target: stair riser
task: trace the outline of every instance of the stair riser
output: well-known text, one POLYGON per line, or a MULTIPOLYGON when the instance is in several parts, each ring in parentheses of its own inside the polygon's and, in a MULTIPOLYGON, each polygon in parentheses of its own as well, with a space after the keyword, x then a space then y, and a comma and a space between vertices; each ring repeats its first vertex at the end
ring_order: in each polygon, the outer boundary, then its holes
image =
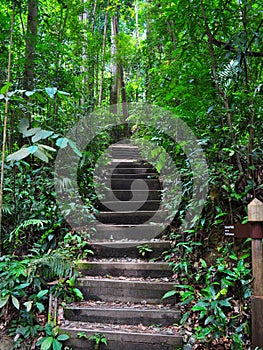
POLYGON ((133 168, 138 169, 136 168, 142 169, 140 168, 147 169, 151 169, 153 168, 150 164, 144 163, 139 162, 141 161, 133 161, 127 162, 116 159, 113 159, 108 165, 109 167, 116 168, 129 168, 127 169, 133 168))
POLYGON ((172 311, 158 310, 154 311, 150 310, 138 310, 108 309, 104 310, 100 309, 88 308, 66 308, 65 311, 65 316, 67 320, 74 321, 96 323, 102 323, 106 322, 111 324, 134 325, 143 324, 144 326, 159 325, 166 326, 171 325, 180 321, 180 311, 172 311))
POLYGON ((147 211, 136 211, 132 212, 123 213, 115 212, 101 212, 98 216, 97 214, 97 218, 101 223, 106 224, 110 224, 137 225, 145 223, 150 220, 151 220, 151 222, 159 223, 163 223, 166 217, 167 213, 162 211, 157 212, 147 211))
MULTIPOLYGON (((121 179, 111 178, 110 181, 111 190, 131 190, 134 179, 121 179)), ((149 190, 155 191, 156 189, 157 191, 161 190, 161 185, 158 179, 145 179, 143 180, 147 185, 149 190)), ((142 190, 141 189, 141 185, 138 189, 138 187, 134 189, 142 190)))
POLYGON ((78 288, 82 291, 85 300, 90 300, 112 302, 126 302, 139 303, 143 300, 151 304, 168 303, 175 302, 174 298, 166 299, 163 301, 161 300, 163 295, 169 290, 173 289, 173 283, 143 282, 139 283, 136 281, 98 280, 95 280, 79 278, 77 284, 78 288))
POLYGON ((102 203, 101 202, 98 206, 98 210, 103 211, 113 210, 116 211, 130 211, 134 210, 135 205, 137 207, 136 211, 155 211, 159 209, 160 205, 160 201, 156 200, 158 201, 137 202, 123 201, 121 203, 114 201, 102 203))
POLYGON ((116 197, 118 201, 129 201, 133 199, 133 197, 136 198, 136 201, 147 200, 160 200, 161 198, 161 191, 136 191, 136 190, 132 192, 131 190, 119 190, 109 191, 105 190, 104 192, 103 190, 104 200, 107 201, 116 201, 116 197))
POLYGON ((143 241, 141 242, 137 242, 133 243, 133 242, 127 244, 123 243, 111 242, 106 242, 103 244, 99 243, 95 243, 91 244, 91 248, 94 252, 94 257, 103 258, 120 258, 125 257, 136 258, 140 258, 139 250, 136 246, 146 244, 152 249, 152 252, 147 252, 146 258, 151 259, 158 258, 162 257, 162 253, 169 250, 170 246, 169 242, 162 241, 158 242, 143 241))
MULTIPOLYGON (((100 349, 103 350, 172 350, 179 349, 182 345, 182 337, 176 336, 167 336, 143 334, 110 333, 106 331, 101 331, 100 333, 105 335, 108 345, 102 345, 100 349)), ((75 350, 94 350, 94 343, 86 339, 78 339, 77 333, 80 331, 70 331, 67 329, 61 328, 61 333, 66 333, 70 335, 71 339, 64 343, 69 347, 71 347, 75 350)), ((97 331, 91 330, 85 332, 88 337, 92 336, 97 331)))
POLYGON ((168 277, 172 276, 172 271, 171 267, 167 264, 163 263, 128 263, 101 263, 85 262, 81 262, 76 265, 78 271, 83 275, 90 276, 104 276, 108 275, 117 277, 121 276, 132 277, 141 277, 145 278, 150 277, 154 278, 163 277, 168 277))
POLYGON ((124 166, 122 167, 120 167, 112 168, 110 171, 111 174, 120 175, 124 174, 125 175, 139 175, 137 176, 148 174, 156 174, 157 178, 158 176, 154 168, 147 166, 149 167, 141 168, 136 167, 132 168, 133 167, 128 168, 124 166))
POLYGON ((136 179, 151 179, 158 180, 158 175, 155 173, 140 173, 136 174, 126 173, 115 173, 115 171, 111 172, 113 173, 107 173, 104 175, 112 178, 110 179, 129 179, 132 181, 136 179))

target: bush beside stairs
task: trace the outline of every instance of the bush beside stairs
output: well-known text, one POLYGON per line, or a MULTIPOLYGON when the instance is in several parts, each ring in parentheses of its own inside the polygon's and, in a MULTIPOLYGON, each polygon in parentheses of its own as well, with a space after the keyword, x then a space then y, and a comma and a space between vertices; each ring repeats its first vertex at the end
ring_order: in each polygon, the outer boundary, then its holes
MULTIPOLYGON (((154 235, 154 226, 144 223, 157 212, 160 212, 161 188, 157 174, 151 166, 142 161, 137 147, 129 143, 123 142, 111 146, 112 155, 110 172, 115 196, 109 192, 109 197, 100 205, 98 217, 101 223, 97 227, 97 233, 92 237, 91 246, 95 254, 92 258, 76 263, 79 274, 77 281, 78 288, 82 291, 84 298, 82 302, 67 305, 64 309, 65 320, 60 332, 70 334, 70 339, 64 344, 74 350, 83 350, 96 349, 94 340, 99 339, 99 335, 107 340, 107 345, 102 343, 96 348, 103 350, 173 350, 182 347, 182 337, 178 334, 176 325, 181 317, 180 312, 174 304, 174 299, 161 300, 164 293, 172 289, 174 285, 170 278, 172 274, 169 264, 160 260, 163 252, 169 249, 169 242, 161 239, 146 239, 154 235), (137 211, 132 211, 130 207, 130 190, 131 182, 135 179, 144 179, 149 189, 148 199, 140 207, 137 211), (123 201, 123 207, 111 211, 107 209, 107 199, 113 205, 116 198, 123 201), (127 237, 127 227, 138 225, 137 236, 127 237), (138 246, 147 247, 148 251, 144 251, 146 259, 142 259, 138 246)), ((144 199, 144 194, 138 191, 136 199, 140 205, 140 194, 144 199)))

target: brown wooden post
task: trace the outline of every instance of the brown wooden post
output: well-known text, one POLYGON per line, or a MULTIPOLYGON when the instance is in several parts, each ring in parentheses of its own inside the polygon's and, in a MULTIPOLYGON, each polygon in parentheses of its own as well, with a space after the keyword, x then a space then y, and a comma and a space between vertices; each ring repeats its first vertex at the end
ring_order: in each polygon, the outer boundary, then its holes
POLYGON ((254 281, 253 285, 252 308, 252 338, 253 348, 259 347, 263 348, 263 250, 262 246, 263 230, 263 203, 257 199, 254 199, 248 206, 248 220, 251 224, 252 252, 252 259, 253 277, 254 281))

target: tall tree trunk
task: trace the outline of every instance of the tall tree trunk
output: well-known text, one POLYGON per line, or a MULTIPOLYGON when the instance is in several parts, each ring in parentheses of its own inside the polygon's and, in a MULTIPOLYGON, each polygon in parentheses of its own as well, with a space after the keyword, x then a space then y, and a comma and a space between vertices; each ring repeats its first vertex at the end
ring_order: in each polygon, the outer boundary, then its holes
POLYGON ((4 171, 5 159, 6 147, 7 131, 7 127, 9 108, 9 103, 8 94, 9 86, 11 79, 11 59, 13 40, 14 21, 15 5, 15 1, 13 2, 12 15, 11 26, 10 31, 9 50, 8 54, 7 73, 7 84, 5 104, 5 110, 3 123, 2 146, 1 164, 0 187, 0 256, 2 256, 2 251, 3 247, 2 242, 3 242, 2 231, 2 225, 3 205, 3 201, 4 179, 4 171))
POLYGON ((28 10, 27 23, 26 46, 25 58, 24 81, 24 89, 29 91, 34 90, 35 70, 35 58, 37 39, 37 28, 38 4, 38 0, 28 0, 28 10))
MULTIPOLYGON (((101 69, 100 84, 99 95, 98 106, 100 107, 102 103, 103 97, 103 86, 104 80, 105 62, 105 57, 106 45, 107 33, 108 15, 108 10, 105 15, 104 26, 103 39, 102 46, 101 69)), ((109 2, 108 2, 107 7, 108 9, 108 6, 109 2)))
POLYGON ((117 46, 118 24, 118 20, 117 15, 113 15, 111 21, 111 77, 112 81, 110 89, 110 105, 112 105, 116 107, 112 107, 112 112, 113 112, 117 113, 116 106, 118 104, 119 100, 119 95, 120 87, 119 80, 120 82, 119 75, 119 71, 118 67, 119 67, 117 60, 117 46))
MULTIPOLYGON (((136 25, 135 27, 136 45, 136 50, 138 53, 140 46, 139 29, 139 23, 138 8, 138 4, 136 0, 134 7, 135 9, 135 21, 136 25)), ((136 72, 136 86, 135 99, 137 103, 139 100, 139 78, 140 66, 138 65, 136 72)))

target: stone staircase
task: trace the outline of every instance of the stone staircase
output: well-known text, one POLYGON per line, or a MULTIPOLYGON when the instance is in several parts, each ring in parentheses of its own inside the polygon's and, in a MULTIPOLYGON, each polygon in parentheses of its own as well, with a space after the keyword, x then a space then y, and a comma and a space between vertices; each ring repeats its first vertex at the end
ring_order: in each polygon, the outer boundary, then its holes
POLYGON ((97 216, 101 223, 97 225, 96 231, 91 238, 91 247, 94 252, 94 256, 84 261, 78 262, 77 267, 79 274, 77 285, 84 295, 84 301, 68 305, 64 309, 65 321, 60 330, 69 334, 70 338, 65 344, 75 350, 84 350, 94 349, 94 342, 88 338, 99 333, 107 338, 107 346, 102 344, 98 349, 119 350, 173 350, 182 347, 182 338, 179 334, 177 325, 181 316, 173 298, 162 300, 163 294, 173 288, 172 271, 169 265, 161 260, 163 252, 169 249, 169 242, 161 239, 157 239, 155 233, 160 231, 160 222, 164 214, 161 208, 161 185, 156 172, 150 165, 140 159, 138 148, 126 143, 122 143, 111 146, 112 156, 108 173, 111 178, 111 191, 106 190, 105 198, 99 206, 99 212, 97 216), (135 179, 145 181, 148 187, 133 188, 131 193, 132 184, 135 179), (147 245, 149 251, 143 260, 137 246, 147 245), (79 333, 86 334, 85 338, 79 338, 79 333), (158 222, 151 223, 152 218, 158 222))

